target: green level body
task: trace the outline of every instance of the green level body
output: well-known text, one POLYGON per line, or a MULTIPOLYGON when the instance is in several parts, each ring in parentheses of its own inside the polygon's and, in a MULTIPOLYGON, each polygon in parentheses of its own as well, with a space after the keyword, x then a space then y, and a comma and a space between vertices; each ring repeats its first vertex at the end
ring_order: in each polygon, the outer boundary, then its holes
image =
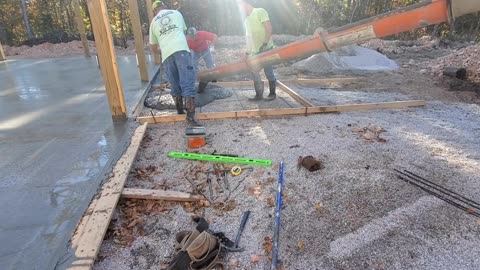
POLYGON ((266 166, 264 167, 272 166, 272 161, 270 160, 254 159, 246 158, 232 157, 212 155, 200 154, 189 153, 181 152, 169 152, 168 156, 171 158, 183 159, 203 161, 236 164, 251 165, 266 166))

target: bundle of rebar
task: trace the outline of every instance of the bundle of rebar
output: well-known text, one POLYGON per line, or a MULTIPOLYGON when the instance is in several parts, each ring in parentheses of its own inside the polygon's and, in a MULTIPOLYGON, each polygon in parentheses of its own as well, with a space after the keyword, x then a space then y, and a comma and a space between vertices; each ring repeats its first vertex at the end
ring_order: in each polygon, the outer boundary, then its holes
POLYGON ((463 196, 458 193, 440 185, 432 181, 426 179, 414 173, 407 170, 402 171, 395 169, 398 174, 398 178, 428 193, 429 194, 438 198, 457 208, 462 210, 469 214, 480 218, 480 204, 470 199, 463 196))

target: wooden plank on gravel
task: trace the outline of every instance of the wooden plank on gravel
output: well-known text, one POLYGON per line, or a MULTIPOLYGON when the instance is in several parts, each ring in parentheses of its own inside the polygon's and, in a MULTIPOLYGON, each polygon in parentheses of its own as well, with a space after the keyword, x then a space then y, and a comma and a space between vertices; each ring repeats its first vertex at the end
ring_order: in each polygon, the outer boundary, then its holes
POLYGON ((387 102, 377 103, 355 104, 347 105, 327 106, 315 107, 307 108, 307 114, 326 113, 348 111, 366 110, 381 109, 391 109, 409 107, 415 107, 426 106, 426 102, 423 100, 411 100, 407 101, 403 101, 387 102))
POLYGON ((314 107, 314 104, 307 99, 301 96, 296 92, 283 83, 281 81, 277 80, 277 84, 282 90, 288 94, 296 101, 302 105, 306 107, 314 107))
POLYGON ((346 78, 338 78, 318 79, 300 79, 288 81, 284 81, 287 82, 292 82, 296 84, 314 86, 323 84, 342 83, 346 83, 358 81, 360 80, 360 78, 348 77, 346 78))
POLYGON ((172 201, 191 202, 198 201, 202 200, 202 197, 183 192, 159 190, 141 189, 125 188, 121 194, 122 198, 133 199, 157 200, 172 201))
MULTIPOLYGON (((391 109, 409 107, 414 107, 425 106, 426 102, 423 100, 410 100, 408 101, 401 101, 376 103, 341 105, 329 106, 322 106, 299 108, 277 109, 272 109, 250 110, 232 112, 210 113, 203 113, 197 114, 197 118, 201 120, 226 119, 231 118, 248 118, 266 116, 281 116, 304 115, 349 111, 361 110, 384 109, 391 109)), ((185 121, 185 116, 172 115, 172 116, 138 117, 137 120, 142 123, 164 123, 185 121)))
POLYGON ((148 125, 149 124, 145 123, 136 129, 133 135, 129 146, 122 156, 117 162, 112 171, 113 176, 108 179, 103 185, 99 198, 93 200, 86 213, 82 219, 72 239, 72 247, 75 252, 76 258, 68 269, 73 270, 83 270, 92 269, 97 255, 112 217, 113 213, 121 194, 132 165, 148 125))

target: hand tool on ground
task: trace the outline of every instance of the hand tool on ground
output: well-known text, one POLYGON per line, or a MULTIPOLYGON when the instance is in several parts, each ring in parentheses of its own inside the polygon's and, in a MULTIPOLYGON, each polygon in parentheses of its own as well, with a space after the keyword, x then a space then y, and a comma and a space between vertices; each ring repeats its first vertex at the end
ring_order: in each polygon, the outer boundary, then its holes
POLYGON ((245 228, 247 222, 249 218, 250 212, 251 211, 245 211, 242 216, 242 217, 239 229, 237 232, 236 239, 235 237, 234 247, 238 248, 240 240, 240 239, 245 228))
POLYGON ((212 182, 210 178, 207 178, 207 182, 209 186, 209 193, 210 199, 212 202, 214 198, 212 197, 214 196, 213 193, 212 182))
POLYGON ((253 168, 251 167, 243 167, 245 168, 238 166, 234 166, 230 171, 230 173, 234 176, 238 176, 245 170, 253 170, 253 168))
POLYGON ((280 164, 279 173, 278 187, 277 189, 276 206, 275 214, 274 229, 273 246, 272 255, 272 270, 277 270, 278 268, 278 260, 279 244, 280 222, 280 215, 282 207, 282 188, 284 180, 284 163, 283 160, 280 164))
POLYGON ((230 188, 228 180, 227 171, 224 171, 223 174, 223 178, 225 186, 225 189, 229 191, 230 191, 230 188))
POLYGON ((207 161, 211 162, 224 163, 237 164, 252 165, 263 166, 267 167, 272 165, 272 161, 270 160, 255 159, 245 158, 234 157, 218 156, 213 155, 197 154, 181 152, 169 152, 167 156, 171 158, 184 159, 202 161, 207 161))

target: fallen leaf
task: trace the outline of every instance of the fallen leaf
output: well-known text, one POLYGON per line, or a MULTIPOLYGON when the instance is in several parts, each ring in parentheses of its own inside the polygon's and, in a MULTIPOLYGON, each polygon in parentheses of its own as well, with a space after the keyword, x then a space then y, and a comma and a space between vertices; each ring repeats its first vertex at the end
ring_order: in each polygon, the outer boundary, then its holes
POLYGON ((228 266, 230 268, 237 268, 239 267, 239 263, 238 259, 233 259, 229 261, 228 266))
POLYGON ((261 256, 257 255, 251 255, 251 263, 254 264, 258 263, 261 259, 261 256))
POLYGON ((300 241, 296 244, 297 248, 298 248, 303 250, 305 247, 305 243, 302 241, 300 241))
POLYGON ((272 208, 275 207, 275 202, 273 197, 268 197, 267 200, 267 205, 272 208))
POLYGON ((265 237, 264 240, 264 244, 263 242, 262 246, 267 255, 270 255, 271 254, 273 250, 273 246, 272 239, 269 237, 265 237))
POLYGON ((254 196, 258 196, 262 194, 262 192, 261 187, 257 186, 253 187, 249 187, 247 191, 249 195, 254 196))

